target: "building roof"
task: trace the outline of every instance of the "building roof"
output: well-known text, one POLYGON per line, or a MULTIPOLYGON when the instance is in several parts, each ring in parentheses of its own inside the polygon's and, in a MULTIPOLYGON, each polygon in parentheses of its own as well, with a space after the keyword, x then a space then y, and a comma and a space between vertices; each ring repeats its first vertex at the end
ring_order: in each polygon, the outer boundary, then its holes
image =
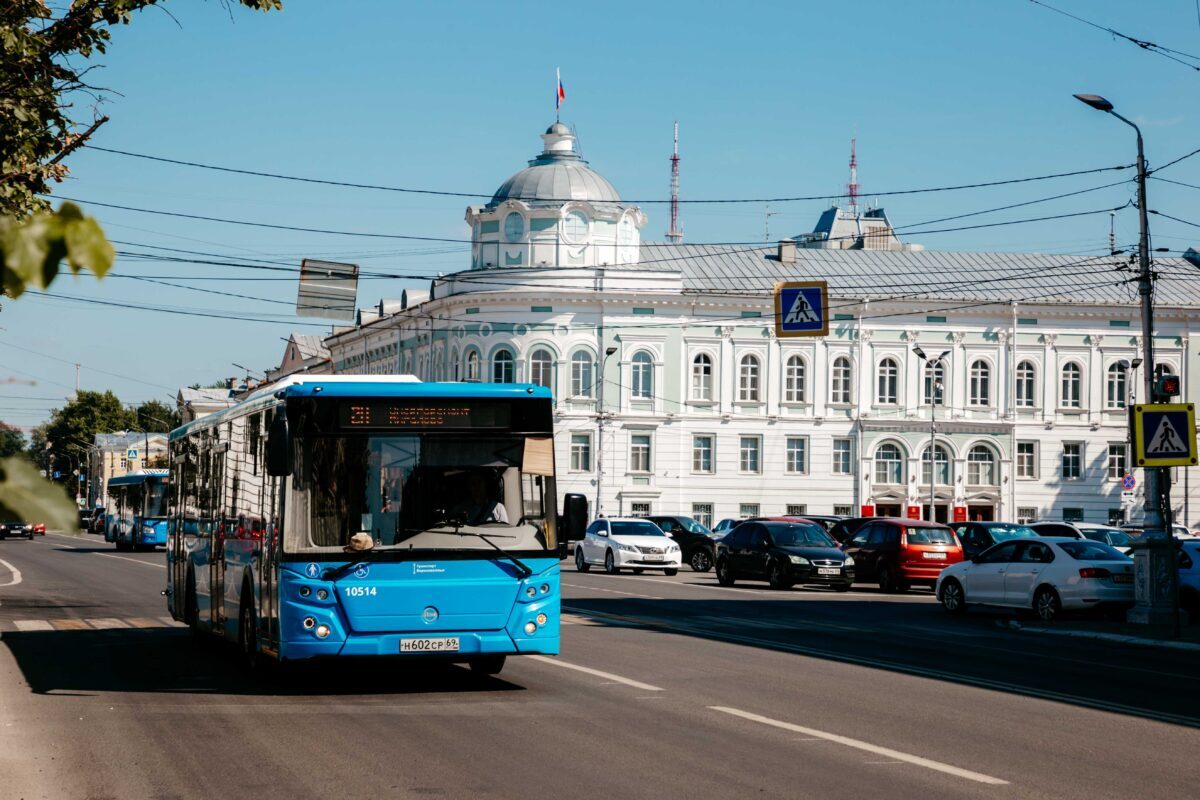
POLYGON ((488 205, 493 208, 506 200, 520 200, 526 204, 543 203, 550 205, 560 205, 573 199, 595 203, 620 203, 620 198, 614 187, 603 177, 591 169, 579 155, 575 135, 564 125, 556 122, 542 135, 545 145, 544 151, 525 168, 513 175, 498 188, 488 205))
POLYGON ((186 387, 179 389, 178 396, 180 402, 184 404, 200 403, 205 404, 229 404, 233 402, 230 397, 228 389, 220 388, 195 388, 186 387))
POLYGON ((330 354, 328 349, 324 343, 324 337, 316 335, 302 334, 291 334, 291 338, 295 344, 299 353, 300 358, 305 360, 313 357, 328 358, 330 354))
POLYGON ((141 446, 148 440, 155 441, 159 444, 164 442, 168 434, 161 432, 128 432, 124 433, 95 433, 93 444, 101 450, 118 449, 125 449, 130 446, 141 446))

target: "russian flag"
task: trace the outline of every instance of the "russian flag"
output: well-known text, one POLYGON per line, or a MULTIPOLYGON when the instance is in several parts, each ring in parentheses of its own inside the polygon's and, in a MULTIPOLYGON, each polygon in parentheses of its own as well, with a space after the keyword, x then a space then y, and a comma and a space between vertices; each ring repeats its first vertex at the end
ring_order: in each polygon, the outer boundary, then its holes
POLYGON ((558 111, 562 103, 565 99, 565 91, 562 84, 560 72, 558 68, 556 68, 557 89, 556 90, 556 112, 558 111))

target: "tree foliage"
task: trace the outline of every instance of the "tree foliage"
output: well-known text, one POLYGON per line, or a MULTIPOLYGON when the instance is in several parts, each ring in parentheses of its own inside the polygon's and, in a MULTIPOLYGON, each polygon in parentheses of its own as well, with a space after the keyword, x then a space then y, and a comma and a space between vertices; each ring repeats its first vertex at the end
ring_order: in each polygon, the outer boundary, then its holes
POLYGON ((23 453, 25 449, 25 436, 21 431, 0 421, 0 458, 5 458, 23 453))
POLYGON ((156 399, 152 399, 143 402, 136 408, 135 413, 137 420, 137 429, 142 431, 159 432, 169 432, 182 424, 180 416, 176 408, 156 399))
POLYGON ((62 408, 54 410, 44 428, 43 452, 33 454, 38 464, 49 473, 56 471, 61 473, 60 482, 67 482, 73 479, 72 470, 80 468, 80 464, 86 464, 88 448, 94 443, 94 434, 138 430, 138 418, 135 412, 125 407, 112 391, 98 392, 84 390, 79 392, 75 399, 62 408))

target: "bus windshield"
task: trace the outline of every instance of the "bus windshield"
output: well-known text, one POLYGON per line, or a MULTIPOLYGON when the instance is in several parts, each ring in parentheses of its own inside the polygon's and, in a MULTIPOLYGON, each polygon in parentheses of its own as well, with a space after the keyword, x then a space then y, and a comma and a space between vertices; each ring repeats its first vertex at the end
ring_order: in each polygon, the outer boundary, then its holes
POLYGON ((454 435, 445 434, 361 435, 297 437, 284 549, 292 553, 313 553, 363 550, 363 533, 370 537, 369 549, 493 550, 479 535, 504 550, 541 552, 553 547, 553 525, 547 525, 546 509, 555 506, 549 437, 454 435))
POLYGON ((167 514, 167 483, 164 481, 146 482, 145 492, 143 518, 147 519, 158 518, 165 518, 167 514))

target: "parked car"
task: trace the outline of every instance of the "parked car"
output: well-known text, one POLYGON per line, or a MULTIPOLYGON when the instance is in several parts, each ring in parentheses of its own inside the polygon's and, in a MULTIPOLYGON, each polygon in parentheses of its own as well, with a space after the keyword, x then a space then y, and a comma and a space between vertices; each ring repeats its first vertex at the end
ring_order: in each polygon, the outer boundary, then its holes
MULTIPOLYGON (((1173 538, 1184 540, 1198 538, 1197 532, 1189 530, 1186 526, 1178 524, 1172 524, 1170 527, 1173 538)), ((1143 525, 1139 524, 1125 524, 1120 526, 1120 529, 1128 535, 1135 541, 1143 535, 1145 529, 1143 525)))
POLYGON ((856 532, 868 522, 877 518, 875 517, 849 517, 841 520, 833 525, 829 530, 830 535, 839 543, 844 544, 851 539, 856 532))
POLYGON ((34 535, 33 525, 22 521, 12 520, 0 522, 0 539, 15 537, 23 537, 32 540, 34 535))
POLYGON ((969 559, 979 554, 993 545, 1010 539, 1035 537, 1039 535, 1031 528, 1025 525, 1002 522, 967 522, 950 524, 962 546, 964 559, 969 559))
POLYGON ((719 538, 730 531, 741 520, 736 518, 726 518, 719 521, 712 529, 717 538, 719 538))
POLYGON ((681 564, 681 548, 657 525, 643 518, 603 518, 596 520, 587 527, 584 538, 577 543, 575 550, 575 563, 578 571, 587 573, 593 565, 602 565, 606 573, 615 574, 628 567, 636 574, 648 569, 661 570, 668 576, 676 575, 681 564))
POLYGON ((1049 536, 1064 537, 1080 539, 1085 538, 1079 530, 1071 523, 1056 521, 1037 521, 1039 522, 1030 523, 1029 527, 1039 536, 1045 537, 1049 536))
POLYGON ((689 564, 694 572, 707 572, 712 569, 715 559, 716 544, 711 530, 691 517, 682 515, 666 516, 655 515, 647 518, 663 529, 681 548, 683 562, 689 564))
POLYGON ((1039 536, 1064 536, 1072 538, 1084 538, 1105 543, 1116 548, 1126 554, 1132 553, 1132 539, 1128 532, 1116 527, 1089 523, 1041 522, 1031 524, 1030 528, 1039 536))
POLYGON ((1035 540, 1021 539, 999 543, 971 560, 947 567, 942 573, 936 587, 937 596, 947 611, 961 614, 970 604, 1031 609, 1044 621, 1056 619, 1063 611, 1097 608, 1106 606, 1127 607, 1134 603, 1132 559, 1105 543, 1070 537, 1042 537, 1035 540))
POLYGON ((829 586, 839 591, 848 590, 853 582, 855 560, 838 549, 835 541, 818 524, 791 518, 778 518, 773 520, 750 520, 738 525, 718 544, 716 565, 718 582, 723 586, 731 586, 739 579, 766 580, 774 589, 786 589, 796 584, 816 584, 829 586))
POLYGON ((1179 595, 1181 608, 1187 611, 1193 624, 1200 622, 1200 540, 1187 540, 1179 543, 1179 595))
POLYGON ((963 559, 963 551, 953 531, 942 523, 896 518, 874 518, 861 527, 841 548, 855 560, 855 580, 862 582, 876 582, 884 592, 906 591, 912 584, 922 584, 933 587, 942 569, 963 559))
POLYGON ((802 517, 809 521, 820 524, 828 533, 838 523, 848 518, 843 515, 820 515, 806 514, 802 517))
POLYGON ((95 534, 103 534, 104 530, 106 514, 106 509, 102 508, 96 508, 89 526, 88 531, 95 534))

